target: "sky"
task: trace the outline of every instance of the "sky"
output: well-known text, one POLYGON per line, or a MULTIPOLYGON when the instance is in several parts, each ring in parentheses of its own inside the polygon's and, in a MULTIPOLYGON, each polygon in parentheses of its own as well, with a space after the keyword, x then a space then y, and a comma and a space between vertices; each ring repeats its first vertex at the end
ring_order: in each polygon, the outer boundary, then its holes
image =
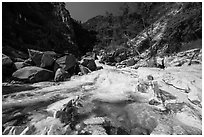
POLYGON ((67 2, 66 5, 66 7, 69 11, 71 15, 71 17, 77 20, 84 22, 91 18, 96 16, 99 15, 105 15, 106 11, 113 13, 115 15, 121 14, 119 8, 125 3, 121 2, 67 2))

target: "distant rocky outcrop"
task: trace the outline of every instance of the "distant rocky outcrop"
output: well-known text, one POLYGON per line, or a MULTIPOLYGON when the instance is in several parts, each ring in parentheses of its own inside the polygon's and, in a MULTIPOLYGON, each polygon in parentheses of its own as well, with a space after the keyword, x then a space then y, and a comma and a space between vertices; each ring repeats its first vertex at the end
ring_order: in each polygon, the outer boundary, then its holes
POLYGON ((48 50, 52 50, 60 52, 67 50, 77 53, 77 45, 73 41, 74 36, 75 38, 74 32, 71 21, 70 13, 65 8, 65 3, 26 3, 28 2, 20 3, 14 2, 12 3, 3 3, 3 17, 2 21, 3 27, 3 47, 8 45, 16 49, 22 50, 22 51, 26 52, 28 48, 42 50, 40 51, 48 50))

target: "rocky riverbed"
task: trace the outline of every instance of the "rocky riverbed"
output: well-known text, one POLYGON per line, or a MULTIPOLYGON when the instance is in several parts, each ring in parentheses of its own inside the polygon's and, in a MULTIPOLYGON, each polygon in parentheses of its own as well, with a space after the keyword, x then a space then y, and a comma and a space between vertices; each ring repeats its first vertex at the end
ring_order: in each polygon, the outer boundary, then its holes
MULTIPOLYGON (((67 134, 76 135, 80 134, 105 135, 134 134, 137 135, 161 134, 166 135, 202 135, 202 64, 194 64, 189 66, 171 67, 163 69, 158 68, 142 67, 136 69, 128 67, 120 69, 115 67, 104 65, 102 63, 103 69, 92 72, 82 76, 72 76, 69 81, 61 82, 42 82, 31 84, 9 84, 3 83, 2 108, 2 122, 3 126, 2 133, 12 135, 63 135, 67 134)), ((95 62, 98 66, 98 61, 95 62)))
POLYGON ((72 18, 68 8, 68 3, 55 2, 43 3, 5 3, 2 6, 2 118, 2 135, 9 135, 202 135, 202 11, 202 3, 196 3, 136 3, 132 5, 138 10, 129 13, 129 6, 125 4, 120 8, 123 13, 116 16, 109 12, 104 16, 96 16, 83 23, 72 18))

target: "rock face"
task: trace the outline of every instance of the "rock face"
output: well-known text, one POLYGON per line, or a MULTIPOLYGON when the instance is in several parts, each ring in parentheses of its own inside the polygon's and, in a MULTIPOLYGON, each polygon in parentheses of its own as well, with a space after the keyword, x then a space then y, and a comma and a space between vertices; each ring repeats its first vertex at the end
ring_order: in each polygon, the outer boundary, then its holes
MULTIPOLYGON (((89 31, 83 28, 78 22, 71 18, 70 14, 66 7, 66 3, 60 2, 45 2, 43 3, 39 2, 33 3, 27 2, 22 3, 3 3, 2 10, 3 14, 2 19, 3 30, 2 31, 2 37, 3 41, 2 45, 3 49, 3 53, 11 57, 17 57, 25 59, 28 55, 27 53, 27 49, 33 49, 41 51, 54 51, 58 53, 64 53, 68 51, 78 57, 79 56, 85 54, 88 50, 92 50, 94 43, 96 40, 94 31, 89 31)), ((36 66, 39 66, 38 62, 36 66)))
POLYGON ((15 43, 3 43, 3 44, 8 44, 12 47, 18 49, 26 51, 28 47, 29 48, 39 50, 50 50, 63 51, 69 48, 73 50, 75 49, 77 50, 76 46, 72 40, 74 37, 74 31, 72 26, 71 19, 69 12, 65 7, 65 3, 27 3, 4 3, 3 10, 4 14, 3 15, 3 40, 9 39, 15 43), (14 29, 17 27, 19 29, 14 29), (13 32, 12 33, 7 32, 13 32))
POLYGON ((43 52, 31 49, 28 49, 29 57, 35 64, 36 66, 44 68, 48 68, 52 67, 54 62, 57 55, 56 53, 51 51, 47 51, 43 52))
POLYGON ((54 81, 56 82, 63 81, 70 77, 70 74, 63 69, 62 68, 58 68, 55 74, 54 81))
POLYGON ((20 69, 27 66, 29 66, 31 65, 24 62, 16 62, 14 63, 16 68, 16 69, 20 69))
POLYGON ((52 67, 55 60, 54 59, 51 54, 45 52, 42 57, 41 59, 41 63, 40 67, 44 68, 48 68, 52 67))
POLYGON ((3 80, 4 78, 4 77, 9 76, 13 75, 12 74, 16 69, 14 64, 12 60, 7 56, 3 54, 2 55, 2 68, 3 80))
POLYGON ((35 64, 36 66, 40 67, 41 65, 41 60, 44 53, 40 51, 29 49, 28 48, 29 56, 35 64))
POLYGON ((98 68, 97 67, 95 63, 94 59, 86 57, 82 59, 81 65, 85 66, 86 67, 92 71, 94 71, 98 68))
POLYGON ((13 65, 13 61, 7 56, 3 54, 2 55, 2 65, 5 66, 12 66, 13 65))
POLYGON ((65 70, 66 71, 67 71, 71 68, 75 66, 77 62, 75 56, 71 54, 67 55, 66 55, 56 60, 56 63, 60 65, 59 66, 65 70))
POLYGON ((20 69, 16 71, 12 74, 13 77, 18 79, 21 80, 28 81, 32 83, 35 82, 37 82, 49 80, 53 78, 53 72, 39 67, 31 66, 27 66, 29 67, 25 67, 20 69))

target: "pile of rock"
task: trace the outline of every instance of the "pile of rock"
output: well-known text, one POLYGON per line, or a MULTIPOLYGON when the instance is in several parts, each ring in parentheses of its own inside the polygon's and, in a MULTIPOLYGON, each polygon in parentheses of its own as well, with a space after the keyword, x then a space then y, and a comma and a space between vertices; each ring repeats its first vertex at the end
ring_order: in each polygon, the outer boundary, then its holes
POLYGON ((185 65, 197 64, 201 64, 202 62, 202 50, 198 48, 194 49, 193 49, 177 53, 178 54, 174 54, 163 56, 156 55, 155 57, 149 58, 148 57, 148 56, 150 53, 149 49, 144 52, 139 56, 131 56, 125 51, 127 50, 118 49, 115 51, 111 53, 106 53, 104 52, 101 56, 99 63, 101 63, 112 66, 116 66, 118 68, 130 67, 137 69, 140 67, 157 67, 163 69, 166 67, 175 67, 185 65))
MULTIPOLYGON (((191 49, 193 50, 189 50, 177 53, 178 54, 173 54, 169 56, 162 56, 164 57, 157 56, 153 58, 148 59, 144 58, 138 59, 136 63, 131 67, 137 69, 140 67, 157 67, 163 69, 167 67, 177 67, 181 66, 186 65, 186 66, 194 64, 202 64, 202 49, 191 49)), ((123 66, 126 67, 127 65, 123 66)), ((121 61, 120 65, 122 63, 121 61)))
POLYGON ((136 58, 131 58, 124 60, 121 62, 116 64, 117 69, 118 68, 122 68, 131 66, 135 65, 138 61, 138 59, 136 58))
POLYGON ((96 67, 95 61, 93 57, 85 57, 80 61, 79 62, 75 56, 71 54, 67 54, 63 55, 63 56, 52 51, 47 51, 43 52, 31 49, 28 50, 29 56, 29 58, 25 60, 21 59, 20 61, 18 60, 13 59, 13 60, 9 57, 3 54, 2 60, 3 74, 3 80, 9 77, 12 77, 12 79, 27 82, 31 82, 31 83, 43 81, 53 80, 57 82, 62 81, 68 80, 72 75, 74 75, 78 74, 83 75, 91 72, 97 70, 97 65, 96 67))
POLYGON ((195 48, 197 49, 188 50, 183 52, 179 52, 178 54, 171 56, 165 57, 165 65, 168 66, 173 66, 175 67, 185 65, 198 64, 202 64, 202 49, 201 49, 195 48))
POLYGON ((123 48, 120 48, 115 51, 111 53, 103 54, 101 58, 100 63, 104 63, 104 64, 106 63, 108 65, 115 66, 117 62, 118 63, 122 61, 127 59, 127 50, 123 48))

